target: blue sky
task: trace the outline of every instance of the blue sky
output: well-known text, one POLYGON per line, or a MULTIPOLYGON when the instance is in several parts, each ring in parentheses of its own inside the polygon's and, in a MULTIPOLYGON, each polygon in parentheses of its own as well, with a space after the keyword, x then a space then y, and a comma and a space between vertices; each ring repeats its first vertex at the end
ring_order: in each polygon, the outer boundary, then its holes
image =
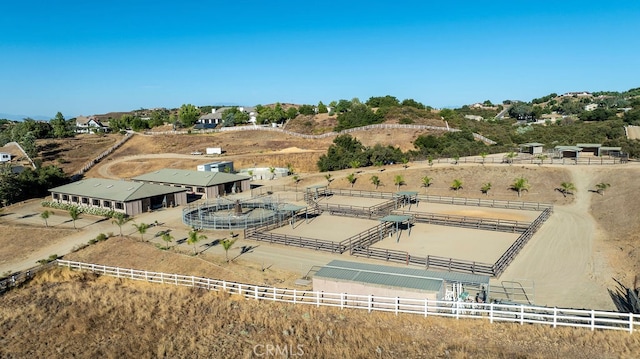
POLYGON ((372 96, 392 95, 401 99, 410 98, 435 107, 457 106, 487 100, 498 102, 508 99, 530 100, 553 92, 614 90, 621 91, 640 86, 640 2, 636 1, 403 1, 194 1, 188 0, 32 1, 1 1, 0 6, 0 113, 53 117, 58 110, 67 117, 155 107, 178 107, 185 102, 197 105, 222 104, 252 105, 279 102, 312 104, 356 97, 363 101, 372 96))

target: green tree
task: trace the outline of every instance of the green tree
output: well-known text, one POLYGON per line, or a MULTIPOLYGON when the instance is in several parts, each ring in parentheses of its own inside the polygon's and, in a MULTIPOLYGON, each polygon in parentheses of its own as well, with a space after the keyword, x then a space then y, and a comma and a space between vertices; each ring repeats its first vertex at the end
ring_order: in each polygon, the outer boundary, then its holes
POLYGON ((488 182, 484 184, 483 184, 481 188, 481 192, 486 195, 488 196, 488 192, 491 190, 492 186, 493 185, 489 182, 488 182))
POLYGON ((141 223, 139 224, 133 224, 133 225, 141 236, 141 241, 144 241, 144 235, 147 231, 149 227, 149 225, 145 223, 141 223))
POLYGON ((169 243, 173 241, 174 239, 174 237, 167 231, 162 234, 161 238, 165 243, 165 248, 163 249, 168 249, 169 247, 169 243))
POLYGON ((324 174, 326 175, 324 176, 327 181, 327 186, 331 186, 330 185, 333 180, 332 175, 330 173, 326 173, 328 174, 324 174))
POLYGON ((298 109, 292 106, 288 108, 285 114, 287 119, 293 119, 297 117, 298 113, 298 109))
POLYGON ((317 109, 318 113, 328 113, 328 110, 326 105, 324 105, 322 101, 320 101, 317 106, 317 109))
POLYGON ((80 210, 77 206, 73 206, 68 210, 69 215, 73 222, 74 229, 78 229, 76 227, 76 220, 80 218, 80 210))
POLYGON ((354 173, 350 173, 350 174, 346 176, 346 180, 351 184, 351 187, 353 187, 357 179, 354 173))
POLYGON ((374 184, 376 191, 381 183, 381 181, 379 177, 375 175, 374 175, 370 177, 371 184, 372 182, 373 186, 374 184))
POLYGON ((193 126, 198 119, 200 115, 200 111, 194 105, 190 104, 184 104, 180 107, 178 115, 181 123, 186 127, 193 126))
POLYGON ((463 188, 463 183, 462 181, 458 179, 454 179, 450 187, 453 190, 457 193, 459 190, 463 188))
POLYGON ((574 184, 570 182, 562 182, 560 186, 557 190, 561 192, 565 198, 568 194, 573 194, 574 191, 576 191, 576 188, 574 184))
POLYGON ((609 183, 606 183, 602 182, 597 184, 596 185, 596 192, 603 196, 604 196, 605 190, 611 186, 609 183))
POLYGON ((48 228, 48 220, 52 212, 45 210, 40 215, 40 217, 44 220, 46 228, 47 226, 48 228))
POLYGON ((403 168, 406 170, 409 166, 408 167, 408 162, 409 162, 408 158, 404 157, 401 159, 402 165, 403 163, 403 168))
POLYGON ((432 178, 428 176, 425 176, 421 178, 421 186, 424 187, 425 187, 425 193, 427 192, 428 188, 432 183, 433 178, 432 178))
POLYGON ((396 175, 394 178, 394 184, 396 185, 397 189, 398 192, 400 187, 400 186, 405 184, 405 181, 403 176, 401 175, 396 175))
POLYGON ((128 217, 126 214, 122 213, 117 213, 113 216, 112 223, 118 226, 119 228, 120 237, 124 236, 123 235, 122 230, 122 226, 131 220, 131 217, 128 217))
POLYGON ((516 157, 517 157, 517 153, 513 151, 509 151, 505 156, 506 160, 507 163, 511 165, 516 157))
POLYGON ((203 235, 204 234, 199 234, 200 230, 195 228, 191 228, 193 229, 188 233, 187 242, 187 244, 192 244, 194 247, 194 255, 197 255, 197 252, 196 245, 199 241, 207 239, 207 236, 203 235))
POLYGON ((236 241, 238 239, 222 239, 220 242, 223 247, 223 248, 225 251, 225 257, 228 264, 230 261, 228 256, 228 252, 236 241))
POLYGON ((32 160, 36 157, 38 152, 37 151, 36 139, 35 135, 31 132, 28 132, 18 141, 21 146, 25 152, 32 160))
POLYGON ((50 120, 49 122, 52 127, 53 131, 53 136, 57 138, 63 138, 73 136, 74 132, 72 127, 65 119, 61 112, 57 112, 55 118, 50 120))
POLYGON ((273 180, 275 177, 275 167, 271 166, 269 168, 270 175, 271 173, 271 178, 269 179, 273 180))
POLYGON ((528 191, 530 187, 530 186, 527 179, 523 177, 518 177, 520 178, 515 179, 510 188, 518 193, 518 197, 520 197, 522 192, 524 191, 528 191))
POLYGON ((535 157, 540 160, 540 161, 541 166, 548 157, 546 154, 540 154, 535 157))
POLYGON ((482 165, 486 164, 485 163, 486 158, 488 155, 488 153, 486 152, 481 152, 480 155, 482 159, 482 165))
POLYGON ((352 169, 356 169, 360 167, 361 165, 360 161, 356 160, 352 160, 354 161, 350 161, 349 164, 352 169))

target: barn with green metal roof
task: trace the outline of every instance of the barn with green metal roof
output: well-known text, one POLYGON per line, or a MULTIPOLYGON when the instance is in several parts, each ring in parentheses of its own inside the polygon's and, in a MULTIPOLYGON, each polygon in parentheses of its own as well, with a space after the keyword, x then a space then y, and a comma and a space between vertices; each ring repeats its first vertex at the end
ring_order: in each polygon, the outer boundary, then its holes
POLYGON ((163 169, 131 178, 133 181, 154 184, 184 188, 190 194, 204 198, 212 198, 229 194, 242 192, 250 190, 250 177, 246 176, 222 172, 216 172, 198 171, 175 169, 163 169))
POLYGON ((129 181, 92 178, 82 180, 50 189, 53 202, 68 204, 91 208, 107 209, 133 216, 143 212, 158 208, 186 204, 187 202, 186 189, 179 187, 172 187, 129 181))

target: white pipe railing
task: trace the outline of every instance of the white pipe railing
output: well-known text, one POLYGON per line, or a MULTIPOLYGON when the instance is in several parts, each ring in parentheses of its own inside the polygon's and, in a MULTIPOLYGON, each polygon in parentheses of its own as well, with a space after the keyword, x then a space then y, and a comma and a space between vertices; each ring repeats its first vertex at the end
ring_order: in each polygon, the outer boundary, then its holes
POLYGON ((386 312, 416 314, 424 316, 440 316, 444 317, 486 319, 491 323, 503 321, 524 324, 543 324, 555 327, 564 326, 591 329, 622 330, 631 333, 640 330, 640 314, 612 312, 583 309, 568 309, 510 304, 440 301, 436 300, 349 294, 345 293, 331 293, 280 288, 233 282, 194 276, 189 276, 123 268, 63 260, 58 260, 57 265, 74 270, 90 271, 102 275, 149 282, 191 287, 224 292, 241 296, 250 299, 334 307, 386 312))

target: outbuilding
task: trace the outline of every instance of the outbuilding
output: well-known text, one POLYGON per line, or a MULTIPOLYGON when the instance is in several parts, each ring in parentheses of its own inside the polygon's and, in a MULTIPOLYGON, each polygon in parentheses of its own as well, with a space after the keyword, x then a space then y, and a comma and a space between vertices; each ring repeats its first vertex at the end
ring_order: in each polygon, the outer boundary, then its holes
POLYGON ((542 154, 544 145, 544 144, 539 143, 536 142, 532 143, 526 143, 522 144, 519 146, 521 150, 522 153, 528 153, 534 155, 538 154, 542 154))
POLYGON ((581 149, 582 154, 583 153, 590 153, 594 155, 594 156, 598 156, 600 152, 601 144, 587 143, 578 143, 576 146, 581 149))
POLYGON ((183 205, 187 203, 186 190, 182 188, 172 187, 129 181, 105 179, 89 178, 69 184, 49 189, 52 195, 52 202, 75 205, 82 207, 112 210, 132 216, 151 210, 164 207, 171 207, 177 205, 183 205))
POLYGON ((579 154, 582 150, 583 149, 577 146, 556 146, 554 149, 555 157, 558 158, 570 158, 577 159, 579 156, 579 154))
POLYGON ((162 169, 132 178, 133 181, 167 186, 180 187, 186 189, 193 199, 200 197, 204 199, 211 198, 228 194, 242 192, 250 190, 250 177, 228 173, 220 172, 210 172, 174 169, 162 169))

